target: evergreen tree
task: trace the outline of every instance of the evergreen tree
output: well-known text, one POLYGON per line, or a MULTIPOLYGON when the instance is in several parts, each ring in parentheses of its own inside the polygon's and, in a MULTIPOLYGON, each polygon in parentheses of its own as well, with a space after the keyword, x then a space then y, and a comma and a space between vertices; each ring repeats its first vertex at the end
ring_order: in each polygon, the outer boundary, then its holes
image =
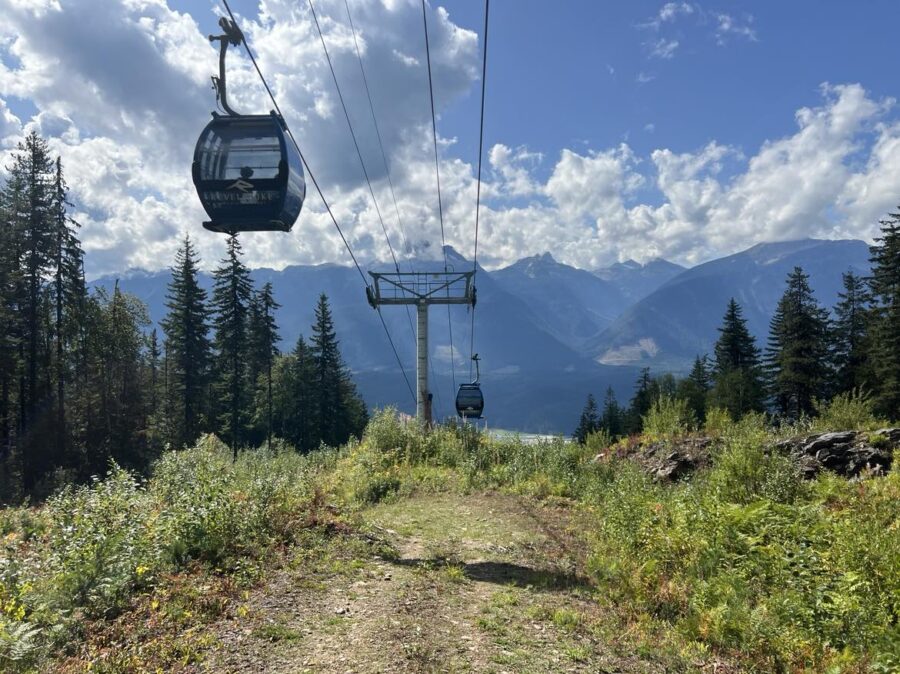
POLYGON ((149 323, 145 306, 136 298, 120 291, 117 282, 111 297, 103 290, 96 291, 89 301, 91 307, 87 319, 89 350, 89 385, 85 390, 92 399, 87 407, 91 410, 85 440, 86 454, 83 476, 101 474, 107 469, 109 459, 113 459, 121 465, 136 469, 144 469, 152 457, 147 442, 147 393, 140 375, 144 342, 143 330, 149 323))
POLYGON ((312 351, 301 335, 296 344, 286 370, 287 380, 285 387, 287 404, 281 407, 288 412, 282 412, 281 417, 286 420, 281 423, 287 430, 286 436, 300 451, 307 452, 318 447, 320 438, 318 428, 319 402, 316 389, 317 368, 312 351))
POLYGON ((654 400, 654 384, 650 374, 650 368, 642 368, 638 380, 636 384, 635 393, 631 401, 626 415, 625 426, 626 433, 638 433, 642 430, 643 418, 647 413, 652 405, 654 400))
POLYGON ((617 400, 612 387, 608 387, 606 393, 602 410, 599 421, 599 427, 606 430, 612 438, 622 435, 624 429, 623 422, 623 412, 617 400))
POLYGON ((850 271, 843 274, 843 291, 839 295, 839 300, 835 307, 831 331, 832 339, 832 358, 835 369, 835 394, 868 387, 870 380, 868 353, 870 346, 868 342, 868 319, 870 298, 865 280, 850 271))
POLYGON ((701 423, 705 420, 707 399, 711 385, 711 375, 708 357, 698 355, 687 378, 681 380, 678 384, 676 397, 686 400, 689 408, 697 421, 701 423))
POLYGON ((17 210, 16 203, 19 198, 19 186, 12 177, 0 194, 0 459, 8 459, 12 454, 17 426, 16 383, 20 375, 21 361, 19 357, 21 330, 21 318, 17 308, 17 290, 21 287, 19 245, 14 214, 17 210))
POLYGON ((892 419, 900 419, 900 213, 892 213, 880 223, 882 236, 875 238, 876 244, 870 248, 871 255, 872 275, 869 281, 873 301, 871 332, 872 340, 871 357, 875 386, 875 399, 880 412, 892 419))
POLYGON ((814 400, 825 398, 829 378, 828 363, 828 349, 829 341, 827 312, 816 300, 809 285, 809 277, 799 266, 788 275, 786 290, 778 304, 771 322, 765 360, 770 392, 776 408, 782 415, 795 419, 814 413, 814 400))
POLYGON ((58 157, 55 164, 53 212, 53 249, 55 266, 53 285, 53 295, 55 312, 54 321, 57 420, 56 425, 57 453, 65 455, 68 433, 66 419, 66 383, 70 376, 71 363, 70 350, 80 334, 81 309, 86 291, 82 274, 83 254, 76 232, 77 225, 67 214, 67 207, 71 206, 68 200, 68 188, 64 179, 61 161, 58 157))
POLYGON ((331 446, 338 446, 342 440, 344 421, 341 417, 343 412, 341 383, 342 377, 342 364, 332 317, 325 293, 320 296, 315 312, 316 321, 313 326, 312 351, 315 364, 315 381, 316 385, 318 434, 321 441, 331 446))
POLYGON ((219 417, 222 430, 229 439, 236 459, 238 447, 245 439, 249 405, 251 401, 248 377, 247 358, 249 354, 247 318, 253 291, 249 271, 241 260, 241 248, 236 235, 230 235, 227 241, 227 254, 213 274, 214 288, 212 297, 216 374, 216 388, 219 395, 221 413, 219 417))
POLYGON ((580 444, 584 444, 588 436, 599 429, 600 418, 596 401, 593 395, 589 393, 584 407, 579 420, 579 424, 573 434, 573 438, 580 444))
POLYGON ((711 406, 726 409, 736 419, 751 411, 762 411, 764 407, 764 390, 760 362, 760 353, 742 315, 742 309, 732 297, 728 305, 714 350, 713 384, 709 398, 711 406))
POLYGON ((249 320, 249 349, 248 364, 252 383, 256 385, 256 416, 257 426, 264 429, 267 445, 271 444, 273 404, 272 399, 273 394, 272 373, 274 362, 278 354, 277 344, 280 339, 274 313, 281 307, 274 299, 271 282, 267 282, 259 292, 255 293, 250 305, 249 320))
POLYGON ((198 258, 188 235, 177 253, 168 289, 166 305, 169 311, 161 324, 166 335, 167 357, 167 380, 171 407, 171 422, 172 430, 170 441, 173 446, 181 446, 194 442, 202 430, 210 355, 210 346, 207 321, 208 315, 206 292, 200 287, 198 279, 198 258))
POLYGON ((360 436, 367 419, 367 412, 364 403, 358 393, 342 360, 327 298, 324 292, 320 297, 315 312, 316 321, 312 328, 313 334, 311 348, 315 372, 316 397, 318 436, 320 441, 330 446, 338 446, 348 440, 351 435, 360 436))
POLYGON ((17 148, 10 171, 8 187, 12 192, 7 213, 16 242, 19 273, 14 291, 14 302, 19 318, 18 360, 22 363, 19 372, 17 433, 22 463, 22 476, 26 490, 32 488, 40 477, 51 469, 59 458, 54 450, 55 413, 51 416, 53 407, 46 404, 52 393, 47 377, 41 378, 41 364, 48 358, 46 337, 47 296, 44 279, 53 273, 54 251, 54 188, 55 168, 46 142, 32 131, 17 148))

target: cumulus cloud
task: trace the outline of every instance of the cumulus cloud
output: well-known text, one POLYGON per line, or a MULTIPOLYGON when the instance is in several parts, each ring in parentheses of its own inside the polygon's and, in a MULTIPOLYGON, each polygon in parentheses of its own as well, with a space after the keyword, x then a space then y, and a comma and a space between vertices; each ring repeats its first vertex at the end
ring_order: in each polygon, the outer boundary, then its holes
MULTIPOLYGON (((545 155, 524 146, 494 145, 485 155, 479 259, 489 268, 548 250, 560 261, 591 269, 619 259, 662 257, 691 264, 763 241, 813 236, 873 237, 878 217, 896 206, 896 177, 900 171, 900 127, 892 99, 876 100, 858 84, 824 85, 818 97, 796 112, 794 131, 754 148, 738 148, 714 141, 688 152, 661 147, 640 156, 629 144, 545 155)), ((165 0, 82 0, 65 4, 43 0, 0 0, 5 21, 0 30, 0 154, 31 128, 50 138, 52 149, 62 155, 88 255, 89 274, 120 272, 128 267, 159 268, 169 265, 182 232, 192 231, 207 267, 223 255, 222 239, 199 229, 204 216, 189 179, 192 146, 213 105, 208 79, 216 64, 216 52, 204 35, 216 30, 214 13, 191 15, 172 10, 165 0), (4 101, 12 97, 26 99, 39 111, 31 119, 19 120, 4 101), (103 16, 103 23, 80 20, 84 15, 103 16)), ((421 10, 415 0, 356 0, 353 11, 397 198, 398 224, 370 117, 343 1, 319 0, 320 20, 395 250, 439 256, 440 230, 424 54, 408 36, 421 34, 421 10)), ((378 216, 366 187, 309 14, 293 0, 264 0, 256 14, 239 19, 342 226, 361 262, 390 259, 378 216)), ((250 265, 278 267, 293 263, 349 262, 345 249, 312 188, 301 218, 292 234, 249 234, 242 238, 250 265)), ((479 51, 478 36, 457 26, 445 10, 432 7, 429 21, 438 111, 466 92, 476 90, 479 51)), ((439 138, 445 240, 465 255, 471 254, 476 192, 475 164, 455 156, 454 139, 439 138)), ((229 82, 238 110, 263 111, 270 107, 248 60, 235 56, 229 65, 229 82)), ((670 3, 655 17, 662 25, 701 11, 695 4, 670 3)))
MULTIPOLYGON (((50 137, 54 150, 63 156, 87 247, 93 253, 87 261, 93 273, 114 271, 124 265, 154 268, 171 259, 181 230, 195 231, 204 214, 191 190, 189 169, 194 142, 215 104, 208 77, 217 69, 217 52, 205 35, 217 31, 215 11, 193 15, 171 9, 165 0, 80 0, 66 3, 32 0, 0 0, 0 94, 30 100, 40 112, 26 126, 50 137)), ((265 0, 256 15, 238 17, 286 117, 330 200, 341 202, 334 210, 348 215, 345 229, 364 257, 386 256, 387 246, 367 234, 374 211, 361 188, 363 175, 339 108, 335 89, 309 11, 292 0, 265 0)), ((412 0, 353 2, 354 18, 393 178, 407 184, 414 170, 433 177, 430 138, 423 131, 430 125, 420 6, 412 0), (422 37, 421 46, 409 40, 410 35, 422 37)), ((384 167, 371 122, 344 2, 324 0, 316 4, 325 38, 355 126, 368 170, 387 209, 384 167)), ((457 26, 443 8, 428 9, 436 101, 439 111, 470 87, 478 76, 478 36, 457 26)), ((306 236, 289 243, 260 235, 247 236, 245 248, 252 264, 281 264, 347 258, 337 234, 311 189, 303 224, 306 236)), ((228 83, 233 106, 240 111, 267 111, 272 107, 248 59, 234 49, 229 56, 228 83)), ((207 262, 221 254, 221 238, 198 234, 198 247, 207 262)), ((3 137, 21 138, 22 128, 4 105, 0 110, 3 137)), ((436 218, 428 218, 420 239, 432 241, 440 228, 436 218)), ((401 205, 410 219, 417 207, 401 205)))

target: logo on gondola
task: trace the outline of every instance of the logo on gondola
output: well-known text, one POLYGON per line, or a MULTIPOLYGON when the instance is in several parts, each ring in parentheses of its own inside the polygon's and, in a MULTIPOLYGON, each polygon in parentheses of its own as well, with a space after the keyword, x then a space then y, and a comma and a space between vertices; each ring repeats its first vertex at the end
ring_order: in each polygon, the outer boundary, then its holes
POLYGON ((239 191, 243 194, 250 192, 254 188, 253 184, 249 182, 242 179, 238 179, 232 184, 225 188, 229 190, 235 189, 239 191))

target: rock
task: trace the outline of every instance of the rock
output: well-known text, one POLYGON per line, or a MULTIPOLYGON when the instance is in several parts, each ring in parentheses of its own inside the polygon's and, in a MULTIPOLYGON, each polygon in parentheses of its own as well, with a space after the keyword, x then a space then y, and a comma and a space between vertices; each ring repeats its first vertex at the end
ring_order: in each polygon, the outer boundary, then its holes
POLYGON ((886 473, 890 468, 894 452, 900 445, 900 428, 887 428, 871 433, 852 431, 831 432, 802 437, 792 438, 778 442, 771 449, 791 456, 797 463, 806 478, 812 478, 822 470, 827 469, 849 478, 855 478, 868 471, 876 475, 886 473))

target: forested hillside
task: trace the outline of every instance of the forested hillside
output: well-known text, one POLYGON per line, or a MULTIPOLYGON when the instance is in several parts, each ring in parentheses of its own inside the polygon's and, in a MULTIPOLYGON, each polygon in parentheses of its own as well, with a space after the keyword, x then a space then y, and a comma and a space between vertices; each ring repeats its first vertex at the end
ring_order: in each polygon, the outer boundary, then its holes
POLYGON ((211 294, 198 284, 199 260, 187 236, 172 264, 161 333, 152 328, 142 299, 121 291, 120 287, 87 289, 84 277, 84 255, 78 238, 78 225, 70 218, 63 162, 51 156, 46 142, 33 132, 19 148, 0 196, 0 501, 18 501, 29 496, 44 497, 60 486, 106 472, 110 461, 143 472, 164 448, 190 445, 203 433, 216 432, 234 448, 259 444, 277 434, 305 452, 324 442, 334 446, 363 431, 368 413, 345 367, 327 298, 320 296, 309 332, 281 352, 274 314, 277 304, 270 283, 254 288, 237 239, 229 238, 226 257, 215 268, 211 294))

